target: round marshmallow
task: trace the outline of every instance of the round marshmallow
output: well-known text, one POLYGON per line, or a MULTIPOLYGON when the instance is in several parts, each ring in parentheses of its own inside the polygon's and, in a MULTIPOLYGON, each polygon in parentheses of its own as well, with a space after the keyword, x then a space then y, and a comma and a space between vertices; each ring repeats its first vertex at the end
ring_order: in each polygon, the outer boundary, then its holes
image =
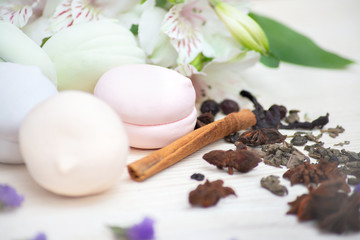
POLYGON ((105 101, 116 110, 123 120, 129 137, 130 146, 144 149, 160 148, 165 146, 193 130, 196 122, 195 93, 191 80, 175 71, 163 67, 144 64, 131 64, 114 68, 104 74, 100 79, 95 87, 94 94, 105 101))
POLYGON ((110 106, 92 95, 84 92, 76 91, 64 91, 42 103, 27 115, 21 126, 19 139, 21 152, 30 173, 36 182, 46 189, 57 194, 69 196, 81 196, 99 193, 108 189, 118 181, 125 167, 129 147, 126 134, 120 118, 110 106))
POLYGON ((5 62, 0 64, 0 162, 5 163, 23 163, 18 146, 18 133, 20 125, 27 113, 41 102, 53 95, 57 94, 56 86, 46 77, 43 74, 39 67, 33 66, 23 65, 5 62))

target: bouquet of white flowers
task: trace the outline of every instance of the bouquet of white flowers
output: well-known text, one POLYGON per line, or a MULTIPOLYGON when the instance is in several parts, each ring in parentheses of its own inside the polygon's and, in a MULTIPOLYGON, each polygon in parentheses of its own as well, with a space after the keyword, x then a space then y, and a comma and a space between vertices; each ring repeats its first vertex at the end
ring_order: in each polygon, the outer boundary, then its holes
MULTIPOLYGON (((56 59, 58 55, 46 44, 46 40, 72 27, 89 22, 108 20, 127 29, 132 33, 136 41, 131 49, 121 50, 121 54, 128 59, 135 56, 136 60, 129 60, 130 63, 144 62, 173 69, 192 79, 198 98, 224 99, 225 94, 228 98, 232 93, 237 95, 241 81, 239 73, 259 61, 269 67, 278 67, 280 61, 316 67, 333 68, 343 68, 353 62, 334 54, 323 50, 308 38, 269 18, 252 13, 250 9, 251 5, 247 0, 142 0, 131 1, 121 0, 55 0, 51 1, 41 0, 2 0, 0 7, 0 19, 11 23, 20 29, 39 45, 43 46, 54 63, 59 83, 59 90, 63 89, 61 81, 62 71, 66 68, 56 59), (144 52, 140 54, 134 45, 138 46, 144 52)), ((110 60, 114 64, 125 63, 124 57, 115 60, 101 49, 105 46, 123 44, 118 38, 108 39, 117 33, 115 29, 109 28, 107 32, 97 33, 93 27, 77 29, 78 35, 57 38, 61 45, 72 48, 74 43, 73 37, 89 51, 95 48, 91 55, 87 54, 85 50, 78 51, 74 48, 73 62, 79 61, 81 53, 88 58, 101 59, 101 63, 96 65, 100 70, 95 74, 97 79, 104 71, 110 69, 110 60), (87 48, 85 43, 99 37, 103 38, 87 48)), ((9 48, 9 41, 0 46, 2 52, 9 48)), ((0 58, 4 61, 11 61, 7 55, 2 53, 0 58)), ((1 38, 5 38, 4 28, 1 28, 1 38)), ((85 91, 93 91, 90 85, 85 91)), ((11 38, 15 43, 17 39, 11 38)), ((89 67, 85 62, 84 66, 89 67)))

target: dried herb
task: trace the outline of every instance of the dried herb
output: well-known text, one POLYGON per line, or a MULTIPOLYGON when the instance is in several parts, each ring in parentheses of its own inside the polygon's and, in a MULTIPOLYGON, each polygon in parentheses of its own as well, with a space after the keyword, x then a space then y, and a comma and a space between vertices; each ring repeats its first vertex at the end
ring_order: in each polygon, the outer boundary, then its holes
POLYGON ((284 141, 286 139, 286 135, 282 135, 279 131, 275 129, 270 129, 262 128, 260 129, 254 130, 250 130, 246 131, 239 136, 239 141, 243 143, 248 146, 253 146, 253 147, 266 144, 280 143, 284 141))
POLYGON ((292 145, 297 146, 304 146, 308 141, 308 139, 304 136, 299 135, 295 135, 290 142, 292 145))
POLYGON ((344 132, 346 130, 343 127, 338 125, 336 128, 329 128, 325 130, 321 130, 322 133, 326 132, 327 133, 328 133, 330 137, 334 138, 338 136, 339 134, 344 132))
POLYGON ((208 112, 200 114, 197 118, 197 120, 196 124, 195 129, 197 129, 210 123, 214 122, 214 117, 212 113, 211 112, 208 112))
POLYGON ((300 121, 300 118, 298 114, 301 111, 297 110, 289 110, 289 115, 285 117, 285 122, 290 124, 300 121))
POLYGON ((195 173, 191 175, 191 179, 198 180, 196 181, 200 181, 204 180, 205 176, 203 174, 199 173, 195 173))
POLYGON ((309 156, 318 159, 324 158, 330 161, 336 161, 342 164, 352 161, 360 161, 360 153, 353 152, 344 150, 344 149, 340 151, 340 150, 332 148, 325 148, 323 147, 323 143, 318 143, 320 144, 309 145, 311 146, 305 146, 305 150, 309 152, 309 156))
POLYGON ((255 114, 257 122, 255 126, 253 126, 254 129, 265 128, 271 128, 278 129, 280 125, 281 116, 282 116, 285 107, 282 107, 278 105, 273 105, 268 109, 270 110, 265 110, 262 106, 257 100, 250 92, 243 90, 240 93, 241 96, 247 98, 254 104, 255 110, 253 110, 254 115, 255 114))
POLYGON ((350 141, 343 141, 345 142, 341 142, 333 145, 334 146, 340 146, 349 145, 350 143, 350 141))
POLYGON ((229 174, 233 174, 233 167, 240 172, 245 173, 256 167, 261 160, 257 155, 247 150, 226 150, 228 151, 220 150, 214 150, 205 154, 202 158, 212 165, 214 165, 220 169, 227 167, 229 174))
POLYGON ((282 185, 280 185, 279 177, 277 176, 271 175, 261 179, 261 186, 266 189, 267 189, 274 194, 279 196, 283 196, 288 194, 288 191, 286 187, 282 185))
POLYGON ((310 164, 309 162, 305 162, 301 165, 291 168, 283 174, 283 177, 289 179, 292 185, 297 184, 305 184, 306 187, 311 183, 318 184, 326 180, 341 178, 344 178, 344 175, 338 170, 336 162, 332 162, 322 159, 318 163, 314 164, 310 164))
POLYGON ((221 198, 224 198, 230 195, 236 195, 233 189, 229 187, 224 187, 223 184, 224 183, 222 180, 218 180, 211 182, 207 181, 203 184, 198 185, 196 189, 190 192, 189 197, 189 201, 192 206, 195 206, 208 207, 216 205, 221 198))
POLYGON ((328 112, 325 116, 321 116, 311 122, 305 121, 306 122, 301 122, 297 121, 292 123, 290 123, 287 125, 281 124, 280 127, 282 129, 302 129, 311 130, 315 128, 323 129, 322 128, 329 122, 329 115, 328 112))
POLYGON ((307 161, 308 162, 310 161, 308 157, 291 145, 286 142, 285 141, 282 145, 276 144, 263 145, 261 149, 266 155, 263 160, 265 164, 277 167, 284 166, 288 168, 303 164, 303 162, 307 161))
POLYGON ((289 203, 290 207, 291 207, 287 214, 296 214, 299 220, 300 221, 313 220, 317 220, 321 229, 332 232, 341 233, 348 231, 360 231, 360 193, 355 191, 350 197, 343 191, 345 183, 343 178, 330 181, 325 181, 316 188, 312 187, 309 187, 309 194, 304 194, 300 196, 294 201, 289 203))
POLYGON ((239 132, 234 132, 236 133, 233 133, 229 135, 224 137, 224 140, 227 142, 232 143, 236 143, 234 142, 238 141, 240 135, 239 132))

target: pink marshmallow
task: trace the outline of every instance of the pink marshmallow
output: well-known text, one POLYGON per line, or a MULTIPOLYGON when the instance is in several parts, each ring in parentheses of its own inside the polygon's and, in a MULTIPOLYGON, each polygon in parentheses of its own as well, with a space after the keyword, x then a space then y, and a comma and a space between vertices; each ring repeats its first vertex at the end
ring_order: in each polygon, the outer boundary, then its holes
POLYGON ((195 91, 190 79, 172 70, 158 66, 143 64, 133 64, 131 65, 125 65, 112 69, 104 74, 99 80, 94 90, 94 94, 114 108, 124 122, 126 130, 128 135, 130 146, 138 148, 143 148, 150 149, 163 147, 193 130, 196 122, 197 113, 195 107, 195 91))

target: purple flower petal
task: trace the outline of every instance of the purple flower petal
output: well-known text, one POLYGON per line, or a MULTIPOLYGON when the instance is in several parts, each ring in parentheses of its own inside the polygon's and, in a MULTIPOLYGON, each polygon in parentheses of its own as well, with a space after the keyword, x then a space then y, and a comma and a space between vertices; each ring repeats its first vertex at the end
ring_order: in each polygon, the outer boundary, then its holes
POLYGON ((18 194, 15 189, 10 186, 6 184, 0 184, 0 205, 3 205, 3 207, 19 207, 22 203, 24 200, 24 196, 18 194))
POLYGON ((153 219, 146 217, 145 217, 142 222, 131 227, 127 230, 126 234, 129 240, 150 240, 154 239, 154 230, 153 226, 154 222, 153 219))
POLYGON ((356 187, 355 185, 354 192, 356 191, 360 193, 360 182, 356 187))
POLYGON ((30 240, 47 240, 47 238, 45 234, 40 232, 41 233, 39 233, 32 239, 30 240))

